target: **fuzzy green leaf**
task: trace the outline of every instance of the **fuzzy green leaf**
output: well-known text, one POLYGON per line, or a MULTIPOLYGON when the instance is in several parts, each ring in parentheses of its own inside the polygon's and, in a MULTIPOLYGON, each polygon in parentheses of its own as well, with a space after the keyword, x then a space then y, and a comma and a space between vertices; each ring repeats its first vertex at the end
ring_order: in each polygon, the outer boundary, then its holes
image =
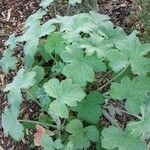
POLYGON ((41 9, 40 8, 37 12, 29 16, 25 22, 25 27, 23 28, 28 28, 32 26, 33 24, 37 22, 46 14, 46 10, 41 9))
POLYGON ((46 51, 46 52, 51 53, 55 50, 56 53, 58 54, 65 49, 64 41, 62 37, 61 33, 57 32, 54 32, 50 34, 47 39, 44 45, 44 47, 46 51))
POLYGON ((134 113, 138 113, 140 112, 140 108, 145 100, 145 98, 148 94, 149 91, 150 93, 150 79, 147 77, 138 77, 140 76, 136 77, 132 80, 130 78, 126 77, 124 77, 121 81, 121 83, 112 83, 110 92, 109 92, 113 99, 114 98, 120 100, 126 99, 126 103, 125 105, 127 110, 134 113))
POLYGON ((16 69, 16 65, 17 61, 16 57, 12 56, 12 51, 8 49, 6 51, 5 49, 4 56, 3 55, 2 59, 0 59, 0 67, 2 67, 2 70, 6 73, 8 73, 10 69, 16 69))
POLYGON ((140 121, 134 122, 130 122, 127 127, 131 132, 134 136, 141 136, 142 138, 142 139, 146 140, 144 139, 149 139, 150 137, 150 125, 149 127, 150 123, 150 108, 149 106, 145 107, 147 106, 142 106, 141 108, 141 112, 142 116, 140 121))
POLYGON ((125 132, 120 129, 113 126, 109 126, 111 127, 105 128, 103 129, 102 134, 102 147, 106 149, 112 150, 118 148, 118 150, 147 150, 147 146, 145 142, 143 142, 139 139, 136 137, 132 136, 129 132, 125 131, 125 132))
POLYGON ((70 121, 68 125, 66 127, 66 131, 72 134, 69 138, 69 141, 74 144, 73 145, 74 149, 79 149, 88 148, 90 145, 90 141, 93 142, 97 142, 99 139, 99 133, 95 126, 89 126, 85 128, 83 128, 82 122, 80 120, 76 119, 75 119, 71 121, 70 121))
POLYGON ((142 45, 139 40, 136 36, 136 32, 134 32, 128 36, 123 40, 121 41, 117 41, 116 46, 118 49, 110 51, 107 56, 110 61, 110 65, 113 70, 113 71, 117 72, 124 68, 126 68, 130 65, 134 74, 142 75, 146 75, 148 71, 149 73, 150 71, 150 62, 149 58, 144 57, 150 50, 150 43, 149 45, 147 44, 142 45))
POLYGON ((87 122, 97 124, 101 115, 102 111, 101 106, 104 102, 104 99, 99 92, 91 92, 83 101, 79 102, 75 108, 72 109, 78 112, 78 118, 80 118, 87 121, 87 122))
POLYGON ((51 3, 55 1, 53 0, 42 0, 40 4, 41 7, 45 8, 51 4, 51 3))
POLYGON ((36 84, 38 84, 44 77, 45 73, 44 72, 44 68, 40 66, 34 66, 32 69, 32 71, 36 72, 35 81, 36 79, 36 84))
POLYGON ((58 139, 53 142, 53 140, 49 135, 45 134, 44 134, 41 139, 41 144, 44 149, 45 150, 49 150, 62 149, 62 146, 61 141, 62 140, 58 139))
POLYGON ((61 72, 67 77, 72 79, 74 83, 76 83, 82 86, 85 86, 87 82, 93 82, 95 78, 95 75, 94 70, 95 72, 100 71, 105 71, 106 68, 104 63, 95 55, 89 56, 84 56, 84 52, 75 45, 71 46, 68 51, 65 51, 61 53, 61 58, 62 58, 64 62, 68 63, 68 65, 64 67, 63 71, 61 72))
POLYGON ((21 100, 22 100, 21 97, 21 89, 26 89, 34 85, 36 81, 35 81, 34 77, 36 76, 36 72, 33 71, 27 72, 26 73, 24 69, 20 69, 17 74, 14 78, 12 82, 12 83, 6 85, 6 88, 4 90, 5 92, 9 91, 8 98, 8 99, 10 103, 11 104, 15 103, 16 104, 20 104, 21 100))
POLYGON ((69 4, 74 5, 77 3, 81 3, 81 0, 69 0, 69 4))
POLYGON ((49 80, 48 82, 44 84, 44 88, 48 95, 51 97, 55 98, 56 100, 51 103, 50 106, 49 112, 55 115, 56 115, 67 118, 65 117, 69 116, 67 114, 68 110, 66 105, 71 106, 76 106, 77 104, 77 102, 81 101, 86 95, 84 91, 77 85, 72 83, 71 79, 69 79, 63 80, 60 84, 59 80, 54 78, 54 79, 49 80), (62 106, 62 110, 61 108, 62 106))
POLYGON ((18 109, 19 108, 12 108, 14 109, 10 108, 10 109, 5 108, 4 113, 2 115, 2 125, 4 130, 4 134, 7 136, 9 134, 17 141, 21 140, 22 137, 23 139, 24 134, 23 129, 24 131, 23 125, 19 123, 18 119, 17 121, 18 112, 19 114, 18 109))

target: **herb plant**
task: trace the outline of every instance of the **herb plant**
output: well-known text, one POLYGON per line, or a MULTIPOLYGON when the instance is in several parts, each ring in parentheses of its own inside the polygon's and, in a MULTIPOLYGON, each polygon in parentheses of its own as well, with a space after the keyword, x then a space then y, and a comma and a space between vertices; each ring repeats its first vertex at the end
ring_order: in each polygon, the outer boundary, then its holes
MULTIPOLYGON (((25 133, 24 123, 31 123, 36 124, 37 131, 35 135, 35 146, 41 146, 46 150, 53 150, 57 149, 68 150, 90 149, 94 144, 97 150, 104 149, 135 150, 147 150, 148 146, 146 142, 150 137, 150 130, 149 126, 150 122, 150 79, 149 75, 150 69, 150 61, 147 55, 150 51, 150 44, 142 44, 136 35, 137 30, 127 36, 121 27, 115 27, 108 16, 93 12, 77 14, 73 16, 57 16, 44 23, 41 21, 43 17, 47 12, 46 7, 54 2, 49 0, 43 0, 40 5, 42 8, 28 18, 25 23, 23 35, 19 36, 12 34, 6 42, 6 49, 4 55, 0 61, 0 65, 6 74, 11 70, 16 70, 17 60, 14 55, 15 49, 19 45, 24 44, 23 68, 18 71, 12 82, 6 85, 4 92, 7 92, 9 107, 5 108, 2 118, 2 124, 5 135, 10 135, 17 141, 24 138, 25 133), (26 99, 35 101, 41 108, 41 112, 44 112, 47 119, 40 119, 40 115, 36 120, 23 120, 19 119, 20 108, 23 98, 22 94, 25 95, 26 99), (125 127, 120 125, 115 119, 108 115, 106 108, 112 99, 115 101, 125 101, 125 109, 121 111, 135 117, 134 121, 127 122, 125 127), (89 90, 93 82, 97 82, 95 75, 104 72, 111 72, 112 79, 100 87, 94 90, 89 90), (99 121, 103 115, 113 124, 108 127, 100 126, 99 121)), ((68 1, 74 5, 80 0, 68 1)))

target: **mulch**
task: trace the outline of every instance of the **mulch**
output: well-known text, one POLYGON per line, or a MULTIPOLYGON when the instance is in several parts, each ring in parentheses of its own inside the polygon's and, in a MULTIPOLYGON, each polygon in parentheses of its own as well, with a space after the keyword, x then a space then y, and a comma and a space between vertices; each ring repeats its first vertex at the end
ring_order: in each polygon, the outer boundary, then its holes
MULTIPOLYGON (((1 0, 0 3, 0 54, 0 58, 1 58, 4 51, 5 50, 4 43, 10 34, 15 32, 17 34, 21 34, 24 23, 28 16, 35 12, 39 8, 38 3, 39 5, 40 0, 1 0)), ((126 29, 130 28, 134 24, 137 22, 136 18, 132 19, 131 20, 130 15, 131 11, 136 11, 136 10, 135 6, 131 0, 100 0, 98 3, 99 10, 101 13, 108 14, 116 25, 119 25, 126 29)), ((29 150, 32 142, 28 135, 24 140, 20 142, 16 142, 10 137, 4 137, 3 130, 0 121, 0 150, 29 150)), ((3 93, 3 89, 7 83, 10 83, 15 75, 15 72, 12 72, 8 75, 4 75, 0 69, 0 116, 1 116, 4 109, 8 104, 7 103, 7 98, 5 94, 3 93)), ((22 117, 27 116, 31 119, 37 118, 35 117, 38 116, 39 108, 34 102, 29 102, 25 101, 22 106, 22 117)), ((59 8, 59 13, 64 15, 63 11, 64 9, 59 8)), ((105 119, 102 119, 102 124, 103 122, 107 123, 105 119)), ((22 49, 19 49, 20 53, 21 53, 22 49)), ((35 150, 39 148, 34 148, 35 150)))

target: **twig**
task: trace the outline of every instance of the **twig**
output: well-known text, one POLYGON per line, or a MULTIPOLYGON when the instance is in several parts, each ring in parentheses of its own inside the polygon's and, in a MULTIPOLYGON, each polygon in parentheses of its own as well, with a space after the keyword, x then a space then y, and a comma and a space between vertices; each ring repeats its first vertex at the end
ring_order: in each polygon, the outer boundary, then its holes
POLYGON ((103 110, 103 114, 105 117, 111 124, 116 126, 122 130, 120 126, 118 125, 117 121, 110 116, 105 110, 103 110))
POLYGON ((140 121, 141 119, 141 117, 137 115, 131 113, 123 110, 122 109, 118 109, 123 113, 126 113, 127 114, 135 117, 139 119, 140 121))

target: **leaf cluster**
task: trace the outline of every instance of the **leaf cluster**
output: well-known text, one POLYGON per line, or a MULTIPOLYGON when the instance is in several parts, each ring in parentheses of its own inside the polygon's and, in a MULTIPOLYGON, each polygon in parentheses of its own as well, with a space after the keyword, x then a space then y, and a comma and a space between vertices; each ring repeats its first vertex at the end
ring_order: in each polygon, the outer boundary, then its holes
MULTIPOLYGON (((6 85, 4 92, 7 92, 7 96, 10 107, 5 109, 2 118, 2 124, 5 135, 9 134, 17 141, 23 139, 25 132, 25 125, 20 122, 35 123, 41 125, 45 128, 46 132, 41 138, 41 146, 46 150, 53 150, 57 149, 68 150, 73 150, 88 149, 92 145, 97 145, 98 150, 102 148, 106 149, 133 150, 146 150, 148 147, 145 140, 150 138, 149 126, 150 122, 150 79, 149 75, 150 71, 150 61, 147 56, 150 51, 150 44, 142 44, 136 35, 136 31, 127 36, 121 27, 115 27, 108 16, 93 12, 77 14, 73 16, 58 16, 43 23, 41 21, 46 12, 46 7, 54 1, 43 0, 40 5, 42 8, 28 18, 25 23, 23 35, 19 36, 11 35, 6 42, 6 50, 0 62, 0 65, 6 74, 11 70, 16 68, 17 60, 13 54, 17 45, 25 43, 24 47, 23 68, 18 71, 12 82, 6 85), (127 113, 137 117, 137 120, 127 123, 126 128, 121 128, 119 125, 115 126, 103 127, 99 126, 99 121, 103 114, 105 108, 103 106, 107 105, 112 98, 115 101, 125 101, 125 108, 127 113), (35 101, 41 108, 41 113, 37 121, 25 120, 18 120, 20 110, 20 106, 23 98, 22 93, 25 95, 27 100, 35 101), (96 81, 95 74, 103 72, 111 72, 114 77, 111 81, 111 86, 106 89, 106 93, 102 90, 98 89, 94 91, 88 90, 89 85, 96 81)), ((69 1, 73 6, 77 1, 69 1)))

